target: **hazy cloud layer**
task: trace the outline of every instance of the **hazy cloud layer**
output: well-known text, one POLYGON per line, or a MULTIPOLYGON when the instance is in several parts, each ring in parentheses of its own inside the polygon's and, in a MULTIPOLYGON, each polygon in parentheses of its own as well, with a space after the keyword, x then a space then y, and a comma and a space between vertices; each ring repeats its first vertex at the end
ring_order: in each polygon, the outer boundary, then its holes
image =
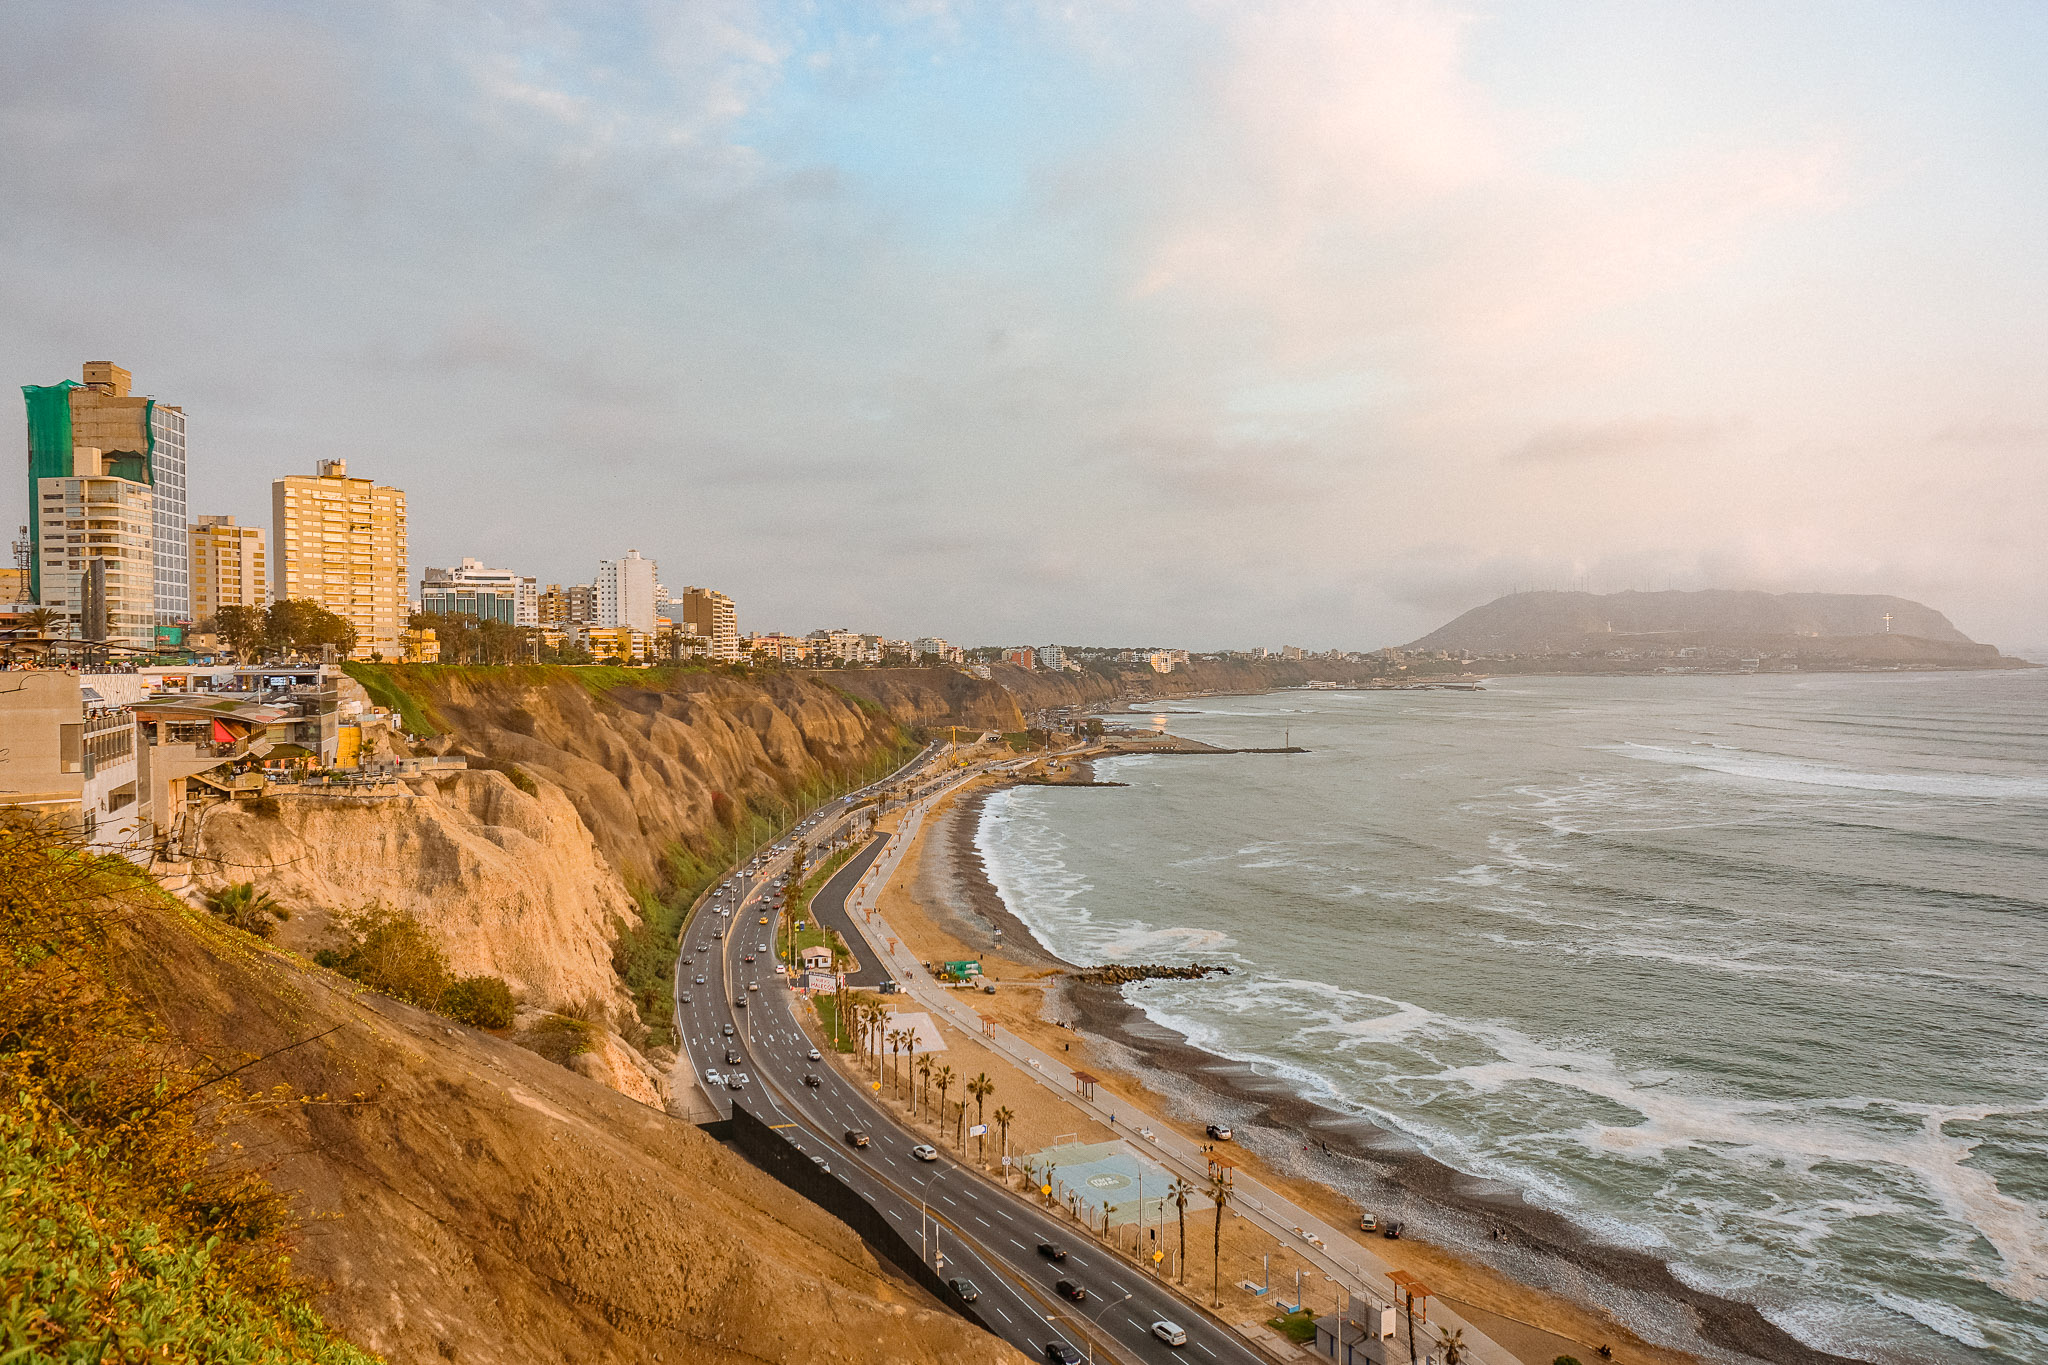
MULTIPOLYGON (((725 586, 751 628, 847 624, 960 639, 1379 645, 1515 586, 1715 586, 1897 592, 1926 599, 1980 639, 2047 642, 2048 264, 2038 246, 2048 152, 2048 20, 2037 7, 1443 7, 1421 1, 1170 6, 366 3, 13 5, 0 62, 0 347, 12 384, 74 377, 82 359, 114 359, 191 416, 194 509, 267 522, 269 479, 334 454, 412 494, 414 569, 469 554, 566 581, 630 546, 661 559, 666 580, 725 586)), ((0 483, 0 516, 21 519, 20 479, 0 483)))

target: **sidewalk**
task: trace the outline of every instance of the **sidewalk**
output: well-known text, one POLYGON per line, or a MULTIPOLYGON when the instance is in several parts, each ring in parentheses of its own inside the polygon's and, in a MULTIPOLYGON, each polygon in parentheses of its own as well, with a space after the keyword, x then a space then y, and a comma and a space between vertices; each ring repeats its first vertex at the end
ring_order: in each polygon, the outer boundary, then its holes
MULTIPOLYGON (((1168 1169, 1207 1188, 1208 1163, 1201 1146, 1123 1096, 1114 1098, 1113 1107, 1080 1097, 1071 1067, 1010 1031, 988 1022, 955 992, 931 980, 875 906, 883 889, 921 830, 923 818, 934 802, 980 774, 968 774, 916 801, 904 811, 889 845, 848 899, 851 920, 909 997, 1012 1061, 1066 1102, 1144 1149, 1168 1169)), ((1375 1306, 1400 1304, 1385 1263, 1350 1237, 1239 1169, 1232 1182, 1237 1194, 1230 1207, 1319 1267, 1353 1295, 1375 1306)), ((1434 1358, 1436 1328, 1457 1328, 1463 1331, 1464 1358, 1476 1365, 1517 1365, 1517 1357, 1439 1299, 1431 1307, 1431 1335, 1416 1345, 1434 1358)))

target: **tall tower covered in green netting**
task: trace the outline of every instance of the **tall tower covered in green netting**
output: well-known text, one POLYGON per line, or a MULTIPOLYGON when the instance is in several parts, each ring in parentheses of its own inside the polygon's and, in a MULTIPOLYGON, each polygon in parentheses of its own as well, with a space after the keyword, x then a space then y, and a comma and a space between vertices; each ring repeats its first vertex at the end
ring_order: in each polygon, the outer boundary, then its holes
POLYGON ((74 545, 68 528, 48 528, 43 512, 44 478, 67 479, 79 474, 73 450, 87 448, 101 450, 106 473, 150 487, 152 509, 150 564, 154 618, 160 626, 189 620, 191 609, 186 491, 185 420, 182 408, 130 393, 131 375, 119 366, 103 361, 83 365, 83 381, 23 386, 28 426, 28 499, 31 549, 30 590, 36 602, 44 603, 44 571, 53 564, 69 570, 74 559, 91 558, 92 533, 86 529, 74 545), (54 529, 57 539, 45 545, 46 534, 54 529))

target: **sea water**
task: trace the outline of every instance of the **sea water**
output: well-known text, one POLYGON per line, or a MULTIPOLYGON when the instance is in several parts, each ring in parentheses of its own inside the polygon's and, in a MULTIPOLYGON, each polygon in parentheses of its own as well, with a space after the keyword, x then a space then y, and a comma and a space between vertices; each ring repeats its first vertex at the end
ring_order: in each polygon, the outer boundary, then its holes
POLYGON ((1232 978, 1133 987, 1133 1002, 1198 1045, 1292 1080, 1308 1097, 1396 1128, 1450 1166, 1510 1183, 1601 1237, 1659 1254, 1689 1283, 1753 1303, 1810 1344, 1882 1361, 2048 1358, 2048 674, 2023 673, 1493 680, 1483 692, 1301 692, 1174 703, 1162 726, 1222 747, 1306 746, 1308 754, 1120 758, 1097 766, 1127 790, 1012 788, 987 802, 978 839, 998 890, 1054 951, 1075 962, 1188 960, 1229 964, 1232 978))

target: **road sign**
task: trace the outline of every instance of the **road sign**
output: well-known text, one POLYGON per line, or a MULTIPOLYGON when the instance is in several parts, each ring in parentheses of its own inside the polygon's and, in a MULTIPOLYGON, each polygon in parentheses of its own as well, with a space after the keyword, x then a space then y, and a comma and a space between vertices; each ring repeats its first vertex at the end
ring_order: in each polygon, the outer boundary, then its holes
POLYGON ((977 1124, 969 1127, 967 1131, 967 1136, 979 1136, 984 1135, 987 1131, 987 1124, 977 1124))

